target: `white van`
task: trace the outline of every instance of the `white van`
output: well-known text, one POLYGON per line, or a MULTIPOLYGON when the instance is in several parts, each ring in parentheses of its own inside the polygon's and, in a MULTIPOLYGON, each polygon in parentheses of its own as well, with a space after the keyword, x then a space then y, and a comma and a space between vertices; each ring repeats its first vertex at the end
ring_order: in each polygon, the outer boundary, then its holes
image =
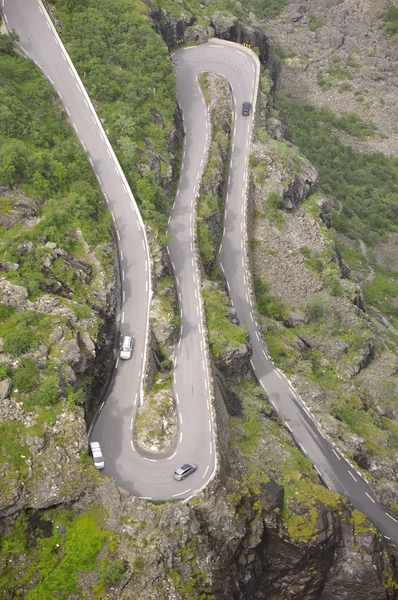
POLYGON ((105 464, 105 462, 100 446, 99 442, 90 442, 90 450, 93 457, 95 467, 100 470, 104 468, 105 464))

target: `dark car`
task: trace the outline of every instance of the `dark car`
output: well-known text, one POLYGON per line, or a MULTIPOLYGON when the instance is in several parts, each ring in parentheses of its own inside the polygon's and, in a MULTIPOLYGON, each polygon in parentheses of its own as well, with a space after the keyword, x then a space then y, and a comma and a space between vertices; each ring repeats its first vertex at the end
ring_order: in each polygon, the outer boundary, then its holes
POLYGON ((173 475, 176 480, 182 480, 184 479, 197 470, 197 465, 190 463, 186 463, 176 470, 173 475))
POLYGON ((251 103, 249 102, 243 102, 242 107, 242 115, 245 116, 249 116, 251 111, 251 103))

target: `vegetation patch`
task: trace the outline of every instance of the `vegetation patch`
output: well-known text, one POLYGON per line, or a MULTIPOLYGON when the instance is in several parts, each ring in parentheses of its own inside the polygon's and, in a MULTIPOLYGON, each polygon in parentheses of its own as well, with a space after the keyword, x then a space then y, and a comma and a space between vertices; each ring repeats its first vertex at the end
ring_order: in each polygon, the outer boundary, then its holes
POLYGON ((148 8, 139 0, 88 0, 75 11, 69 0, 54 0, 57 13, 63 24, 62 36, 73 61, 104 122, 111 142, 139 205, 144 219, 156 231, 164 236, 167 226, 167 215, 171 200, 160 185, 161 162, 172 162, 168 137, 174 122, 176 89, 174 70, 165 45, 143 14, 148 8), (146 168, 150 161, 152 169, 146 168), (136 169, 138 164, 146 167, 136 169), (159 168, 157 176, 153 174, 159 168))
POLYGON ((246 327, 233 324, 227 316, 230 309, 227 296, 223 290, 214 288, 210 285, 205 284, 202 288, 202 293, 204 301, 205 311, 209 332, 209 342, 212 353, 215 359, 222 358, 228 348, 245 344, 247 340, 247 332, 246 327))
POLYGON ((383 19, 386 24, 387 33, 391 36, 398 34, 398 8, 393 2, 389 2, 386 12, 383 19))
POLYGON ((282 320, 286 317, 287 309, 283 302, 275 298, 269 294, 269 286, 266 281, 257 278, 254 282, 254 288, 257 308, 260 314, 265 317, 269 317, 278 320, 282 320))
POLYGON ((13 590, 17 598, 25 587, 30 587, 31 581, 36 582, 24 597, 30 600, 52 600, 56 598, 66 600, 72 595, 80 596, 83 592, 78 584, 78 574, 91 571, 97 566, 97 555, 111 535, 103 526, 106 516, 104 508, 91 508, 83 515, 77 517, 71 512, 57 509, 40 518, 48 524, 42 523, 41 528, 30 533, 28 520, 26 516, 17 517, 13 531, 3 536, 0 543, 0 555, 6 565, 0 576, 0 588, 5 594, 13 590))
MULTIPOLYGON (((333 132, 337 122, 328 111, 319 111, 309 104, 301 102, 291 96, 280 96, 280 102, 286 112, 287 124, 295 142, 300 149, 317 168, 320 178, 320 187, 323 192, 334 196, 342 202, 342 209, 339 215, 336 211, 332 216, 332 225, 338 231, 353 239, 362 239, 371 246, 384 237, 387 231, 398 231, 398 162, 396 158, 378 154, 361 154, 342 144, 333 132)), ((364 125, 359 125, 359 121, 350 117, 349 121, 354 124, 350 134, 362 136, 366 129, 364 125)), ((337 126, 343 129, 347 125, 339 121, 337 126)))

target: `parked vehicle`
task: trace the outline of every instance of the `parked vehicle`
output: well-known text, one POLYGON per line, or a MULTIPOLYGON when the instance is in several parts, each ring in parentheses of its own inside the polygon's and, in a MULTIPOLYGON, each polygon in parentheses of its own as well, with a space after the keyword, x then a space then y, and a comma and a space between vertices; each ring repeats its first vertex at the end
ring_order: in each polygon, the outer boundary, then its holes
POLYGON ((100 470, 104 468, 105 464, 105 460, 103 456, 99 442, 90 442, 90 451, 92 455, 94 462, 95 467, 100 470))

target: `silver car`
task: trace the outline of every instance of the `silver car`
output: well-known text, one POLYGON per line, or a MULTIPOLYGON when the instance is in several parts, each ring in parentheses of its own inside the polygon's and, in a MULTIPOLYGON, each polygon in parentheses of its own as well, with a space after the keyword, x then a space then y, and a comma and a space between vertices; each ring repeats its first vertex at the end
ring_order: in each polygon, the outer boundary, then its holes
POLYGON ((197 470, 197 465, 190 463, 186 463, 176 470, 173 475, 176 480, 182 480, 184 479, 197 470))
POLYGON ((124 360, 130 359, 132 354, 133 346, 133 340, 131 336, 124 336, 120 352, 120 358, 124 360))

